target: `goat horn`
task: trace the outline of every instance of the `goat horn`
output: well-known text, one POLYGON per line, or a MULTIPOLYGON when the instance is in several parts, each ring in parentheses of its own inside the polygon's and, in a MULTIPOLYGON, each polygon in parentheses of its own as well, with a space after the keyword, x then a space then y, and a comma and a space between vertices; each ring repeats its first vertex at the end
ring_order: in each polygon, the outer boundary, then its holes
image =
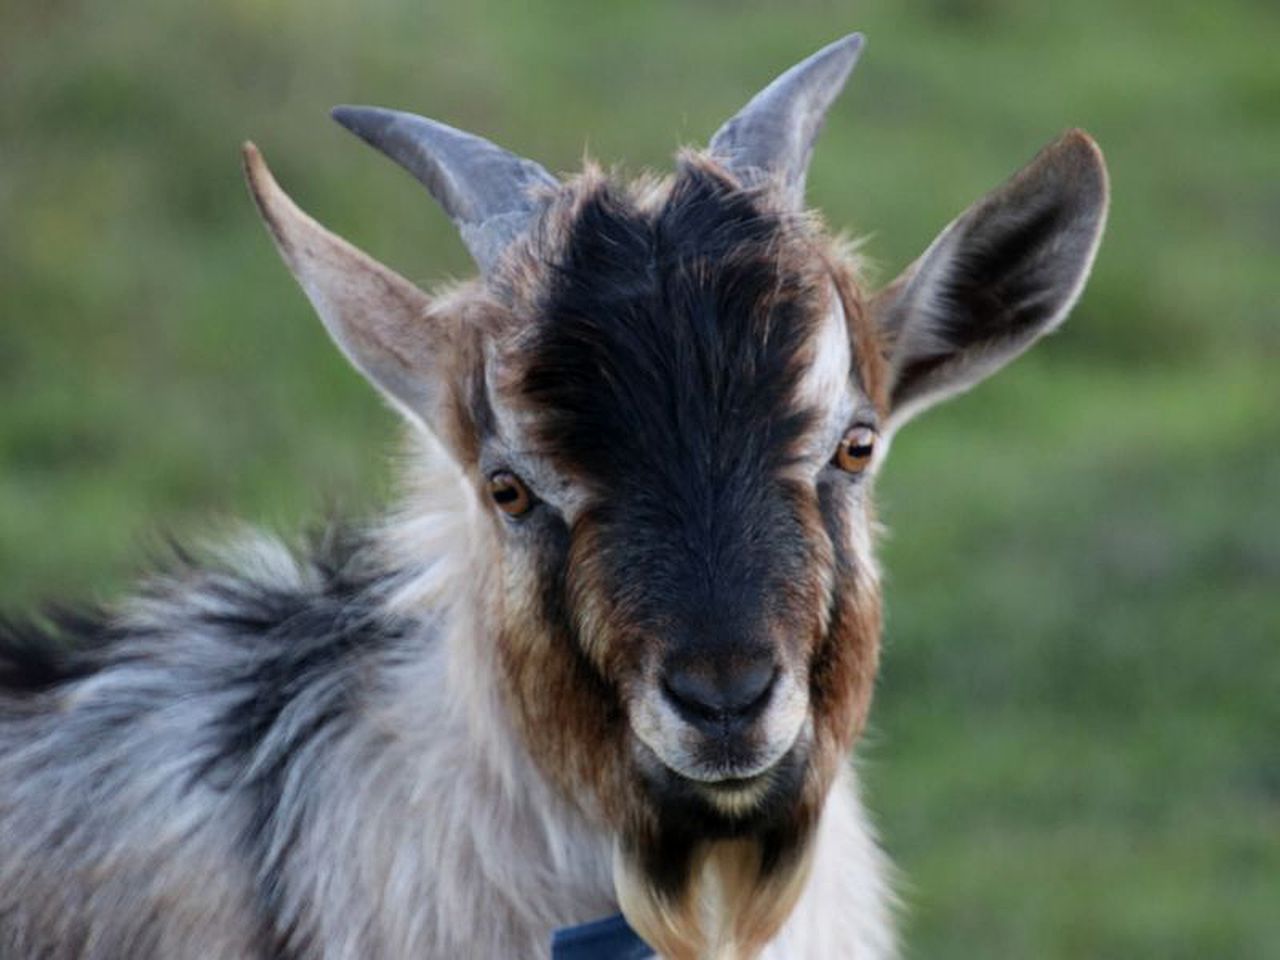
POLYGON ((783 73, 753 98, 743 109, 720 128, 710 142, 710 149, 745 185, 771 179, 780 184, 791 207, 798 210, 803 204, 804 183, 814 144, 830 106, 842 89, 860 54, 864 41, 862 34, 853 33, 829 45, 783 73))
POLYGON ((437 200, 458 228, 466 246, 483 273, 491 273, 512 243, 525 233, 542 208, 544 188, 555 188, 559 182, 539 164, 511 153, 482 138, 414 114, 373 107, 341 106, 332 109, 334 119, 410 172, 437 200))

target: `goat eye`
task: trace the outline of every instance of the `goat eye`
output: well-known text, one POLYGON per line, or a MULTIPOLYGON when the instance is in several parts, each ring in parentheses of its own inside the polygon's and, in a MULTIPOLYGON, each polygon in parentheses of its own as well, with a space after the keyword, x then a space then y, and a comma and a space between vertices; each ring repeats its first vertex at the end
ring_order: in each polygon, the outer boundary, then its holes
POLYGON ((518 517, 529 511, 533 504, 533 498, 525 484, 514 474, 508 471, 500 471, 490 476, 488 483, 489 493, 497 507, 509 516, 518 517))
POLYGON ((870 427, 858 426, 847 431, 841 439, 832 461, 833 465, 850 474, 860 474, 870 463, 874 449, 876 434, 870 427))

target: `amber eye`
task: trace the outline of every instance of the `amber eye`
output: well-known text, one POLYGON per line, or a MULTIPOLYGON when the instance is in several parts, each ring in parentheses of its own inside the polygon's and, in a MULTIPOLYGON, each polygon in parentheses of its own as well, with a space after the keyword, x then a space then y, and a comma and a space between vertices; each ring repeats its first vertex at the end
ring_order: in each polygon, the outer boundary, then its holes
POLYGON ((508 471, 500 471, 489 477, 488 488, 491 497, 500 510, 510 516, 517 517, 527 513, 533 504, 533 498, 526 486, 516 475, 508 471))
POLYGON ((847 431, 841 439, 832 461, 833 465, 846 472, 856 474, 866 469, 872 458, 876 436, 875 431, 867 426, 856 426, 847 431))

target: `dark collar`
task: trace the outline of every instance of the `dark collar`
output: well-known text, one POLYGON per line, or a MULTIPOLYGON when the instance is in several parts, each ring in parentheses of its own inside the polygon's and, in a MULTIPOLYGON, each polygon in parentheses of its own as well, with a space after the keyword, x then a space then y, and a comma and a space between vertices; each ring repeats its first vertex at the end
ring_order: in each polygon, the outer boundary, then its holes
POLYGON ((651 960, 655 955, 653 951, 629 925, 621 913, 610 917, 570 927, 560 928, 553 932, 551 955, 553 960, 651 960))

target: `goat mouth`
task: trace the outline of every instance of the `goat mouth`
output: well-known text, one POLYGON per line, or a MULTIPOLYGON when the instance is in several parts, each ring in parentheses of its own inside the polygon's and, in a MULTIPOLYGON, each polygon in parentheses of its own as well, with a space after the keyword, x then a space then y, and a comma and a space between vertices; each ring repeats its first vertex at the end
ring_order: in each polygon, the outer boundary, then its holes
POLYGON ((775 766, 755 775, 746 777, 731 777, 713 781, 694 781, 694 789, 707 804, 725 816, 736 819, 748 816, 757 809, 773 788, 775 766))
POLYGON ((645 744, 640 743, 642 766, 708 796, 719 796, 757 792, 771 783, 776 771, 795 747, 794 743, 768 752, 753 742, 700 742, 683 757, 671 758, 645 744))
POLYGON ((681 780, 709 789, 740 790, 759 784, 794 749, 801 738, 797 731, 789 736, 770 735, 763 725, 740 731, 712 731, 698 730, 684 724, 655 724, 643 726, 634 725, 632 730, 641 766, 646 769, 661 768, 681 780))
POLYGON ((638 743, 638 766, 649 795, 663 813, 663 819, 683 823, 697 834, 712 837, 740 836, 776 819, 792 807, 802 788, 807 753, 802 744, 796 743, 782 756, 766 767, 744 775, 735 771, 725 775, 695 774, 675 769, 642 743, 638 743))
POLYGON ((771 767, 756 774, 745 776, 735 776, 713 779, 702 779, 696 780, 700 787, 715 792, 732 792, 756 788, 762 783, 768 782, 771 767))

